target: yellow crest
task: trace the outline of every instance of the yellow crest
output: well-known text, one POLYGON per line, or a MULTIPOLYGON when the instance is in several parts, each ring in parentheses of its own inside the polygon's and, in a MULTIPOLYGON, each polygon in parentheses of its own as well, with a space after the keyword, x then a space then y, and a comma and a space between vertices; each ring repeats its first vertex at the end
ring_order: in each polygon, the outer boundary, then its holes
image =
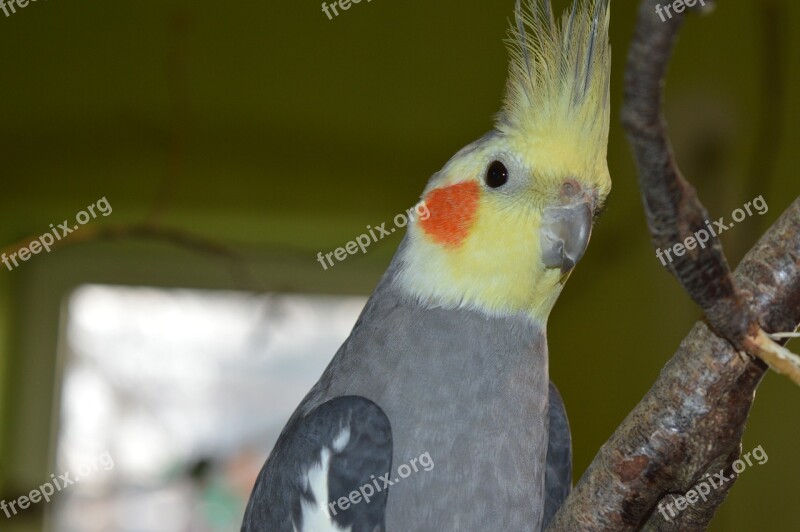
MULTIPOLYGON (((609 125, 609 90, 611 51, 608 38, 610 14, 607 0, 575 0, 571 9, 566 12, 559 24, 555 21, 549 0, 517 0, 515 18, 508 41, 511 58, 504 107, 498 116, 496 127, 534 160, 556 150, 560 159, 566 155, 586 174, 606 174, 597 170, 605 165, 609 125), (564 147, 573 147, 568 155, 563 153, 564 147)), ((610 189, 610 183, 597 183, 602 188, 610 189)))

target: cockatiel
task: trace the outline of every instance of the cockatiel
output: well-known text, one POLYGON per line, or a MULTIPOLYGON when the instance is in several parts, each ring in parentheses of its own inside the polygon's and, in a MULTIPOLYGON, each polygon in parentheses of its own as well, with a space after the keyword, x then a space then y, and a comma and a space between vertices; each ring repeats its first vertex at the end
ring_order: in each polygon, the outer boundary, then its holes
POLYGON ((594 217, 612 187, 606 160, 609 119, 610 46, 608 42, 609 10, 606 0, 577 0, 557 24, 548 0, 518 0, 510 41, 511 62, 504 106, 492 131, 460 151, 428 183, 422 196, 430 216, 412 222, 395 256, 349 336, 287 424, 259 476, 244 516, 242 531, 360 532, 542 530, 571 488, 571 442, 563 402, 548 378, 547 318, 572 269, 587 249, 594 217))

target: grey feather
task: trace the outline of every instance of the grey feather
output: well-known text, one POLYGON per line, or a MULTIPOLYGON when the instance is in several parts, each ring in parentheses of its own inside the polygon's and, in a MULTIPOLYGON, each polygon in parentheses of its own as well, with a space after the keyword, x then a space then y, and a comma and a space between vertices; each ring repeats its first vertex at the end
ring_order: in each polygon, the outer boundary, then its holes
MULTIPOLYGON (((320 405, 336 397, 355 395, 367 398, 380 407, 391 421, 395 467, 428 452, 435 466, 429 471, 420 470, 390 488, 386 509, 386 529, 390 531, 493 530, 539 530, 543 519, 548 415, 547 351, 543 328, 524 315, 492 319, 476 311, 425 308, 400 292, 392 283, 400 260, 401 250, 386 273, 348 338, 320 379, 298 409, 289 425, 299 423, 320 405)), ((283 441, 274 452, 280 454, 289 442, 283 441)))
POLYGON ((572 460, 571 437, 565 406, 558 390, 554 384, 550 381, 549 390, 549 436, 547 454, 545 482, 545 504, 543 524, 543 529, 547 526, 570 492, 572 485, 572 460))
POLYGON ((362 397, 344 396, 326 402, 304 416, 294 416, 283 431, 274 449, 258 477, 246 510, 241 532, 291 532, 296 529, 305 532, 310 528, 303 523, 303 502, 318 505, 324 508, 339 528, 356 532, 379 532, 385 530, 384 525, 387 491, 376 492, 368 504, 359 504, 344 508, 328 505, 371 482, 370 475, 388 472, 391 468, 392 438, 390 423, 383 411, 372 402, 362 397), (318 501, 307 482, 309 468, 319 465, 323 448, 331 453, 327 482, 329 490, 328 500, 318 501), (345 430, 347 436, 342 447, 337 446, 337 439, 345 430))

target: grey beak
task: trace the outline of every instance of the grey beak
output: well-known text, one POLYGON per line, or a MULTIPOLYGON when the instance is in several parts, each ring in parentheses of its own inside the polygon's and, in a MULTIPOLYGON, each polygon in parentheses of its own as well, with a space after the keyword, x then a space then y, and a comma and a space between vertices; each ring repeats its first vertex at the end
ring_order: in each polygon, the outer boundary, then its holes
POLYGON ((542 259, 547 268, 559 268, 562 274, 571 270, 582 257, 588 245, 592 228, 592 210, 590 204, 585 202, 545 209, 540 233, 542 245, 542 259))

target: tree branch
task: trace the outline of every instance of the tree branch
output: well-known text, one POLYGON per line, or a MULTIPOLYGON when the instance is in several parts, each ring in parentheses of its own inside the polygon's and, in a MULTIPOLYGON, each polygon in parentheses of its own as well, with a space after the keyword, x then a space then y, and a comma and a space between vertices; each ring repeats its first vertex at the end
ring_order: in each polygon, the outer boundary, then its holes
MULTIPOLYGON (((770 349, 780 362, 781 353, 764 332, 795 330, 800 322, 800 201, 799 197, 753 248, 732 275, 717 237, 709 239, 709 245, 675 257, 669 269, 704 311, 707 319, 695 325, 648 393, 603 446, 547 530, 561 531, 588 530, 704 530, 737 477, 730 466, 740 453, 741 437, 756 389, 766 369, 766 365, 745 355, 743 351, 762 356, 770 349), (677 515, 659 511, 659 502, 672 503, 672 495, 685 494, 706 475, 721 472, 730 480, 712 492, 706 501, 699 501, 677 515)), ((654 246, 667 249, 706 227, 707 213, 691 185, 683 178, 674 160, 661 110, 663 79, 682 20, 680 13, 662 23, 655 13, 656 0, 642 0, 626 72, 624 121, 636 159, 643 201, 654 246)))
POLYGON ((684 179, 674 158, 661 108, 663 96, 663 82, 676 37, 683 21, 683 14, 676 14, 664 22, 655 14, 656 0, 643 0, 640 7, 635 36, 630 48, 625 79, 625 100, 622 117, 635 156, 643 201, 654 248, 668 249, 701 231, 709 236, 709 242, 702 247, 698 246, 669 262, 669 268, 692 298, 700 305, 713 328, 743 350, 746 336, 755 336, 758 326, 754 316, 744 303, 741 295, 734 285, 729 267, 718 238, 710 234, 706 222, 710 217, 691 184, 684 179))
MULTIPOLYGON (((656 383, 601 449, 548 528, 553 531, 637 530, 649 520, 661 519, 655 507, 666 493, 684 494, 707 472, 717 472, 737 456, 744 425, 757 387, 767 367, 760 361, 744 357, 728 342, 715 335, 704 322, 698 322, 662 371, 656 383)), ((735 280, 743 289, 747 304, 759 315, 767 330, 787 330, 796 328, 800 321, 800 204, 799 197, 747 255, 737 269, 735 280)), ((691 516, 681 514, 682 521, 669 528, 651 528, 655 530, 703 530, 705 525, 696 526, 699 518, 709 520, 725 493, 722 497, 691 524, 687 521, 691 516)))

